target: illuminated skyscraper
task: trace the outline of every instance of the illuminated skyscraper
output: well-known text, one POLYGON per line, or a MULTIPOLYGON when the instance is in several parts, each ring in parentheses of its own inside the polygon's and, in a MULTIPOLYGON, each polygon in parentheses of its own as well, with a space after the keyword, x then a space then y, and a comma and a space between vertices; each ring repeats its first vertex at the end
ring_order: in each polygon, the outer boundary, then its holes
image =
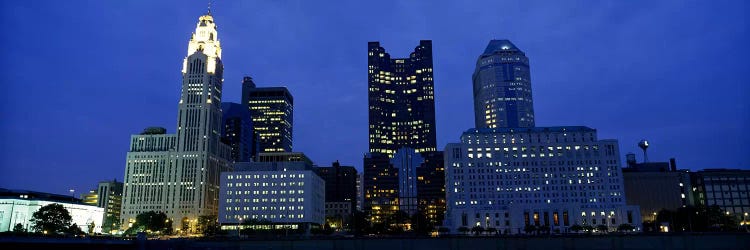
POLYGON ((390 158, 399 148, 408 147, 419 153, 436 151, 436 137, 433 78, 432 41, 423 39, 408 58, 396 58, 392 59, 379 42, 368 42, 368 76, 369 86, 368 90, 369 114, 369 152, 387 154, 390 158))
POLYGON ((253 156, 260 152, 292 152, 293 113, 293 97, 286 87, 257 87, 250 76, 243 77, 242 96, 242 103, 248 106, 252 120, 255 139, 253 156))
POLYGON ((223 75, 223 67, 221 59, 221 47, 218 38, 217 28, 210 13, 200 17, 188 45, 187 55, 183 62, 182 74, 183 78, 181 95, 179 101, 177 134, 167 134, 165 129, 148 129, 139 135, 133 135, 127 158, 121 221, 126 228, 138 214, 150 211, 164 211, 172 221, 174 229, 184 232, 192 232, 195 228, 198 217, 202 215, 217 215, 218 209, 219 177, 221 172, 231 170, 230 147, 220 141, 222 126, 222 113, 221 106, 223 75))
POLYGON ((473 82, 475 124, 475 128, 531 127, 535 125, 529 66, 529 62, 524 52, 519 49, 508 40, 491 40, 484 52, 477 61, 475 71, 472 78, 473 82))

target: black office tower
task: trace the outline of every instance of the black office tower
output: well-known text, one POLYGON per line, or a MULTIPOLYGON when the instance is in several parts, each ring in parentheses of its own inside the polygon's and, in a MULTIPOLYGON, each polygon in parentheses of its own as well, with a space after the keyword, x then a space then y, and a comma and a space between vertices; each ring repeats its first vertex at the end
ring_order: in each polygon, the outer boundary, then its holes
POLYGON ((368 78, 369 86, 368 90, 369 116, 369 152, 387 154, 390 158, 401 147, 413 148, 419 153, 436 151, 435 108, 434 103, 432 41, 423 39, 408 58, 392 58, 378 42, 368 42, 368 78))
POLYGON ((221 105, 223 113, 221 139, 223 142, 231 147, 231 157, 234 162, 247 162, 253 157, 252 145, 254 144, 253 139, 252 124, 250 114, 246 106, 236 103, 225 102, 221 105))
POLYGON ((252 121, 255 142, 253 152, 292 152, 293 115, 293 98, 289 91, 284 87, 257 87, 250 76, 243 77, 242 88, 242 103, 248 107, 252 121))

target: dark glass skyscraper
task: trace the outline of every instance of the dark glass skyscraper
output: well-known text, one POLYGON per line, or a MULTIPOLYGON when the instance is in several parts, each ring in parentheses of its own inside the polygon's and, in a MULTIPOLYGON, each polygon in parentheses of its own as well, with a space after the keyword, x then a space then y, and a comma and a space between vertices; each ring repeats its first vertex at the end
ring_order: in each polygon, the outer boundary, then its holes
POLYGON ((236 103, 225 102, 221 105, 223 113, 222 129, 221 138, 223 142, 231 147, 231 157, 234 162, 247 162, 254 157, 253 144, 253 139, 252 124, 249 110, 246 106, 236 103))
POLYGON ((477 61, 475 71, 472 78, 473 83, 475 121, 476 128, 521 127, 534 127, 535 125, 529 66, 529 62, 524 53, 508 40, 491 40, 484 52, 477 61))
POLYGON ((434 104, 432 45, 431 40, 422 40, 408 58, 392 58, 378 42, 368 42, 368 69, 369 137, 369 152, 385 154, 391 156, 401 147, 413 148, 419 153, 436 151, 435 111, 434 104))
POLYGON ((257 87, 250 76, 243 77, 242 96, 242 100, 243 104, 248 106, 253 125, 255 148, 254 152, 292 152, 293 106, 293 98, 289 91, 284 87, 257 87))

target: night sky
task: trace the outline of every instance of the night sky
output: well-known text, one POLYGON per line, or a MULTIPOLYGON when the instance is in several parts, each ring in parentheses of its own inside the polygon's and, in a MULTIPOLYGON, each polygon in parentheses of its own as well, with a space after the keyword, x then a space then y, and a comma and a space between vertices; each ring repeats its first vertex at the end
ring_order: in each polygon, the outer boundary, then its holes
MULTIPOLYGON (((438 148, 459 140, 460 133, 473 126, 471 75, 477 58, 491 39, 509 39, 529 56, 537 126, 585 125, 598 130, 600 139, 619 139, 621 156, 635 151, 640 162, 643 158, 636 144, 643 138, 650 140, 649 159, 663 162, 675 156, 679 168, 750 168, 750 100, 748 6, 744 1, 542 1, 530 3, 526 1, 283 1, 263 1, 215 1, 212 12, 219 27, 225 69, 224 100, 239 102, 241 77, 251 75, 259 86, 287 86, 294 96, 294 150, 306 153, 317 165, 326 166, 335 160, 362 169, 362 156, 367 150, 367 41, 379 41, 393 57, 406 57, 421 39, 433 39, 435 93, 438 148)), ((187 52, 187 44, 199 16, 206 12, 206 1, 6 1, 0 2, 0 47, 4 60, 0 60, 0 78, 4 89, 0 93, 0 171, 0 187, 58 193, 74 188, 78 193, 94 188, 98 181, 117 178, 122 181, 130 136, 149 126, 163 126, 172 134, 176 128, 182 61, 187 52)))

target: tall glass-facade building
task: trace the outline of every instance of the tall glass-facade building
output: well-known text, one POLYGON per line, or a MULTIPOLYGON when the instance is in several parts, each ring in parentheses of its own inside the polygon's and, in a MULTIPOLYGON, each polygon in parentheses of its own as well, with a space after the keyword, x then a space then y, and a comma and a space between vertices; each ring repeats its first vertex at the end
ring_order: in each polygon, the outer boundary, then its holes
POLYGON ((257 87, 250 76, 243 77, 242 96, 242 103, 248 106, 252 120, 254 135, 254 148, 253 152, 292 152, 293 112, 293 98, 286 87, 257 87))
POLYGON ((508 40, 491 40, 486 48, 477 61, 475 71, 472 78, 473 82, 475 121, 475 128, 535 127, 535 122, 530 78, 529 61, 524 52, 508 40))
POLYGON ((378 42, 368 42, 368 78, 369 86, 368 90, 369 116, 369 152, 386 154, 391 157, 401 147, 413 148, 417 153, 436 151, 436 142, 433 71, 432 44, 431 40, 422 40, 408 58, 392 58, 378 42))

